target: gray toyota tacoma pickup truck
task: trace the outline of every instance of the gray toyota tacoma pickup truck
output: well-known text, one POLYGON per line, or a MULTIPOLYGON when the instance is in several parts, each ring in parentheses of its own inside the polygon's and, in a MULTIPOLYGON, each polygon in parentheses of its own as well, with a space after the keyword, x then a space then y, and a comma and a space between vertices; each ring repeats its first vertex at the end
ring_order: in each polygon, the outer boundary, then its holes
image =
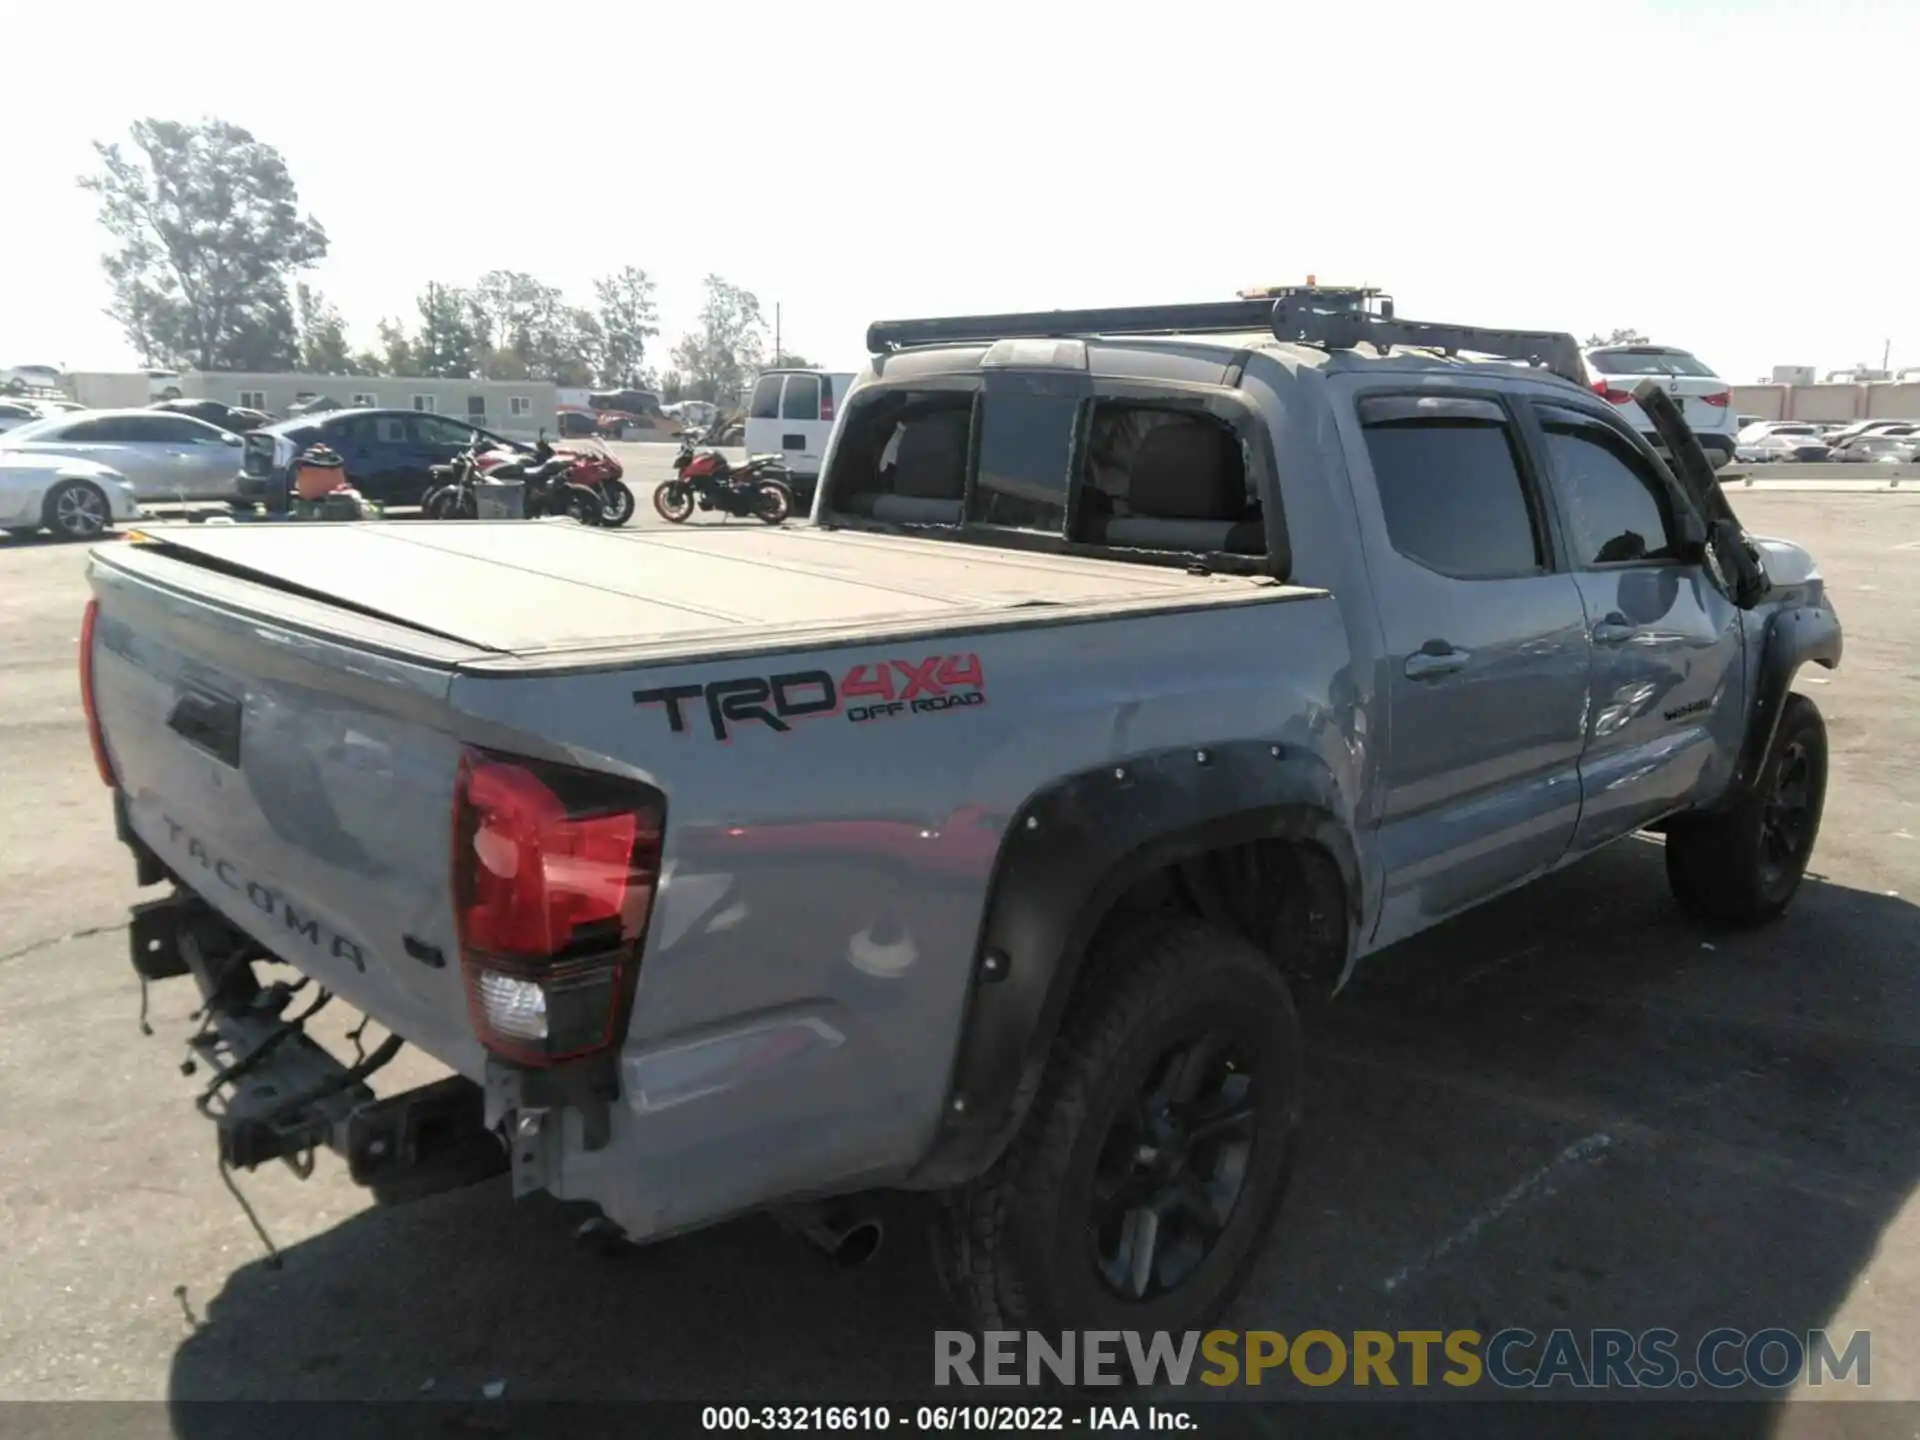
POLYGON ((93 552, 81 674, 95 755, 142 883, 170 888, 134 913, 131 960, 143 981, 190 973, 204 997, 197 1084, 225 1166, 305 1165, 324 1147, 387 1199, 510 1170, 513 1189, 587 1201, 636 1242, 767 1209, 848 1257, 878 1238, 862 1198, 887 1189, 938 1191, 944 1272, 983 1326, 1189 1329, 1222 1307, 1278 1210, 1302 1112, 1298 995, 1334 993, 1371 953, 1636 832, 1662 831, 1672 891, 1705 924, 1757 924, 1789 904, 1815 844, 1828 766, 1821 716, 1790 684, 1803 663, 1838 664, 1841 629, 1809 555, 1743 531, 1698 445, 1659 390, 1640 396, 1664 442, 1655 450, 1586 387, 1571 337, 1407 321, 1378 293, 1304 290, 1217 304, 878 323, 829 449, 810 524, 621 533, 544 521, 180 528, 93 552), (394 1037, 349 1063, 311 1038, 302 1017, 325 996, 364 1012, 394 1037), (403 1041, 445 1062, 446 1079, 381 1099, 367 1081, 403 1041))

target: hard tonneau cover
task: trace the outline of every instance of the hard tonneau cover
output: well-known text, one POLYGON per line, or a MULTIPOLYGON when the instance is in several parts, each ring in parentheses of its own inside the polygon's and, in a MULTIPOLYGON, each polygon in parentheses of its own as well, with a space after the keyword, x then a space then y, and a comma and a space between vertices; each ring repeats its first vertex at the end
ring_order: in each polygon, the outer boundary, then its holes
POLYGON ((212 570, 243 584, 321 601, 470 647, 488 656, 547 660, 604 658, 610 650, 635 660, 666 659, 859 636, 980 628, 1314 594, 1264 580, 950 544, 910 538, 791 529, 705 527, 671 534, 590 530, 572 524, 468 521, 204 528, 148 532, 137 546, 102 555, 103 562, 164 583, 186 583, 180 564, 212 570))

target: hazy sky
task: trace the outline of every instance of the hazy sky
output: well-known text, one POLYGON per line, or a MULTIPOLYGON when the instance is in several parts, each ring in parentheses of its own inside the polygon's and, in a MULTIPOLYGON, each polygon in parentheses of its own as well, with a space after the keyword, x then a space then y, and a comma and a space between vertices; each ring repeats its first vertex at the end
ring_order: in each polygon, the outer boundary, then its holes
POLYGON ((108 318, 93 201, 73 181, 134 118, 222 116, 279 148, 332 250, 309 278, 341 307, 358 346, 383 315, 406 315, 427 280, 463 285, 488 268, 523 269, 589 303, 592 277, 631 262, 658 278, 666 342, 691 321, 709 270, 782 304, 787 344, 837 368, 857 365, 870 319, 940 313, 1228 298, 1240 286, 1303 279, 1380 284, 1411 317, 1576 331, 1632 324, 1748 381, 1775 364, 1874 364, 1891 338, 1894 365, 1920 365, 1920 0, 1855 5, 1534 0, 1526 4, 1194 3, 731 3, 721 8, 425 2, 269 4, 9 6, 0 131, 6 138, 0 228, 0 361, 114 369, 135 359, 108 318))

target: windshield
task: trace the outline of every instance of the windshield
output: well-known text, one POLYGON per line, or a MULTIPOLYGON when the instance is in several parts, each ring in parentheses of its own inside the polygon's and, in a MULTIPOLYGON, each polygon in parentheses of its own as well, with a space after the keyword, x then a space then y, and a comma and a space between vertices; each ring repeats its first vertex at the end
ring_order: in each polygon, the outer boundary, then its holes
POLYGON ((1679 376, 1713 378, 1715 373, 1690 354, 1676 350, 1653 348, 1636 348, 1593 352, 1588 358, 1590 366, 1599 374, 1611 376, 1631 375, 1640 376, 1679 376))

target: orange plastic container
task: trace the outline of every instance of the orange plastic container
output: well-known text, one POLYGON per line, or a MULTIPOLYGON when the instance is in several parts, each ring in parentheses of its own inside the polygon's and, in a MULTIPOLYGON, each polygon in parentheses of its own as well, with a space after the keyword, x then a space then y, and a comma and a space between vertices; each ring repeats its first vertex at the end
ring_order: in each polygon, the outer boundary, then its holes
POLYGON ((346 475, 339 455, 324 447, 314 447, 301 455, 296 463, 294 486, 295 492, 300 499, 311 501, 319 500, 346 484, 346 475))

